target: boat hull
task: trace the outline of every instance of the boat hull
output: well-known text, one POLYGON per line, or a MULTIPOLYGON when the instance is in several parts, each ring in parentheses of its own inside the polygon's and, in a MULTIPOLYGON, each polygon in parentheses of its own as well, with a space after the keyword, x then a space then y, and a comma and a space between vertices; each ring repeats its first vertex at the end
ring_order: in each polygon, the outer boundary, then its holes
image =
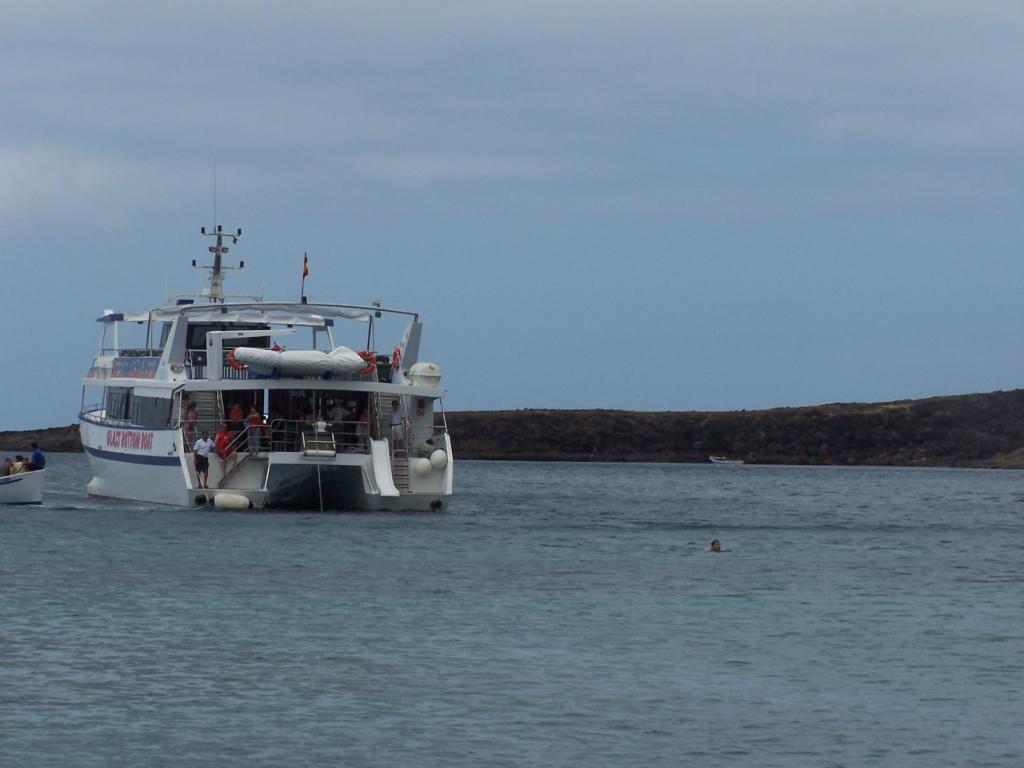
POLYGON ((251 473, 261 480, 252 484, 239 483, 245 473, 236 473, 222 484, 223 472, 219 459, 211 458, 210 489, 200 489, 191 464, 191 455, 183 451, 180 429, 152 430, 105 425, 83 417, 80 421, 81 437, 93 474, 86 491, 93 496, 184 507, 193 506, 228 509, 251 508, 289 510, 360 511, 439 511, 446 508, 451 495, 451 467, 447 467, 436 488, 425 488, 420 492, 389 496, 381 492, 371 457, 364 455, 347 455, 316 461, 294 453, 269 453, 252 463, 269 462, 265 488, 262 483, 263 471, 251 473), (240 497, 249 501, 245 506, 232 498, 232 507, 217 504, 218 495, 240 497))
POLYGON ((0 478, 0 505, 36 505, 42 503, 43 480, 45 475, 45 470, 37 470, 29 472, 24 472, 9 476, 0 478))
POLYGON ((87 493, 96 496, 181 506, 189 504, 188 480, 181 458, 181 429, 144 429, 135 427, 106 425, 84 418, 80 420, 80 434, 83 447, 88 457, 93 476, 87 486, 87 493))
POLYGON ((713 464, 721 466, 739 466, 744 464, 744 460, 740 459, 728 459, 724 457, 713 456, 709 456, 708 459, 713 464))

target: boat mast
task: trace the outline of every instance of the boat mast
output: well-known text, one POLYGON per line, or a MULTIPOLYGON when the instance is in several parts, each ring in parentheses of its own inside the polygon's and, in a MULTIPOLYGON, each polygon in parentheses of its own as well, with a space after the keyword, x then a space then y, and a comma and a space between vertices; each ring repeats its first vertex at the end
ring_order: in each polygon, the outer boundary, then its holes
MULTIPOLYGON (((216 225, 214 231, 208 232, 205 226, 201 228, 201 235, 216 238, 216 244, 207 248, 214 256, 214 265, 204 265, 200 268, 211 270, 210 279, 210 287, 206 293, 212 303, 223 302, 223 282, 224 278, 223 271, 227 269, 235 269, 236 267, 223 267, 223 255, 229 252, 229 248, 223 245, 224 234, 222 225, 216 225)), ((228 233, 225 237, 230 237, 235 245, 242 233, 241 229, 236 229, 235 233, 228 233)), ((244 268, 244 261, 240 261, 237 269, 244 268)), ((192 263, 193 267, 197 267, 197 260, 193 259, 192 263)))

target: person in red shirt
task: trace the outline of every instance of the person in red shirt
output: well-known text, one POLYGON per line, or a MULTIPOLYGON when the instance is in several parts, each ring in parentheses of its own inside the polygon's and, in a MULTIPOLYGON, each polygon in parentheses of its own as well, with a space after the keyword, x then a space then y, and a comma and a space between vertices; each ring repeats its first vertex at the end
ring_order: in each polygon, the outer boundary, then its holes
POLYGON ((226 422, 222 422, 215 438, 215 447, 217 454, 222 461, 226 461, 234 452, 234 448, 230 446, 232 440, 234 435, 226 422))
POLYGON ((250 412, 246 420, 249 433, 248 438, 250 451, 257 452, 261 450, 262 438, 264 427, 264 421, 262 415, 257 409, 255 405, 250 407, 250 412))
MULTIPOLYGON (((245 416, 240 402, 236 401, 231 406, 227 414, 227 420, 229 428, 236 434, 242 433, 245 429, 244 420, 245 416)), ((239 450, 245 449, 245 439, 243 438, 237 443, 239 450)))
POLYGON ((244 412, 239 402, 235 402, 228 411, 228 421, 232 429, 241 429, 243 418, 244 420, 244 412))

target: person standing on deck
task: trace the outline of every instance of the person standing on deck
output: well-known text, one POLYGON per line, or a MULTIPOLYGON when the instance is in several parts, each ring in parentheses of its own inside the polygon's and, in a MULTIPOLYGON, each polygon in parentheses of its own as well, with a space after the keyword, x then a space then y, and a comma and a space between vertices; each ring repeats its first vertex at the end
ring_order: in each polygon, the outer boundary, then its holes
POLYGON ((332 403, 328 414, 331 425, 330 430, 333 436, 336 446, 347 447, 347 442, 344 438, 347 430, 347 423, 351 418, 351 414, 345 406, 343 401, 339 400, 332 403))
POLYGON ((216 453, 222 461, 226 461, 235 451, 230 445, 233 435, 226 422, 222 422, 220 429, 216 435, 215 440, 216 453))
POLYGON ((232 430, 239 431, 242 429, 242 424, 244 417, 244 413, 241 404, 236 400, 231 406, 228 412, 227 420, 232 430))
POLYGON ((208 489, 209 456, 215 449, 214 441, 210 439, 209 432, 204 430, 201 438, 193 445, 194 462, 199 488, 208 489))
POLYGON ((185 424, 189 410, 191 406, 191 402, 190 397, 186 394, 182 394, 180 405, 180 418, 178 424, 182 426, 185 424))
POLYGON ((248 439, 250 451, 257 452, 261 451, 262 441, 262 437, 265 423, 261 413, 258 410, 255 405, 253 405, 246 420, 249 432, 248 439))
POLYGON ((392 407, 392 411, 390 415, 390 424, 393 447, 395 447, 402 443, 404 438, 403 419, 403 415, 398 398, 391 402, 392 407))
POLYGON ((369 414, 367 404, 364 402, 357 405, 356 426, 357 444, 361 450, 366 450, 369 433, 369 414))
POLYGON ((196 424, 198 415, 196 402, 187 402, 185 409, 184 425, 186 442, 190 443, 197 439, 198 435, 196 424))

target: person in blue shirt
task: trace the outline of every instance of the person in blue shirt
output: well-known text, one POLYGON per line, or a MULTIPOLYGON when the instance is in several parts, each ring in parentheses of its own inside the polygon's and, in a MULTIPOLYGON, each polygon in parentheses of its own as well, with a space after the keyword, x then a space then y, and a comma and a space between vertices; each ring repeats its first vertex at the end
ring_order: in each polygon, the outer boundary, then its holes
POLYGON ((43 452, 35 441, 33 441, 29 444, 32 449, 31 458, 27 469, 32 470, 41 470, 45 468, 46 460, 43 452))

